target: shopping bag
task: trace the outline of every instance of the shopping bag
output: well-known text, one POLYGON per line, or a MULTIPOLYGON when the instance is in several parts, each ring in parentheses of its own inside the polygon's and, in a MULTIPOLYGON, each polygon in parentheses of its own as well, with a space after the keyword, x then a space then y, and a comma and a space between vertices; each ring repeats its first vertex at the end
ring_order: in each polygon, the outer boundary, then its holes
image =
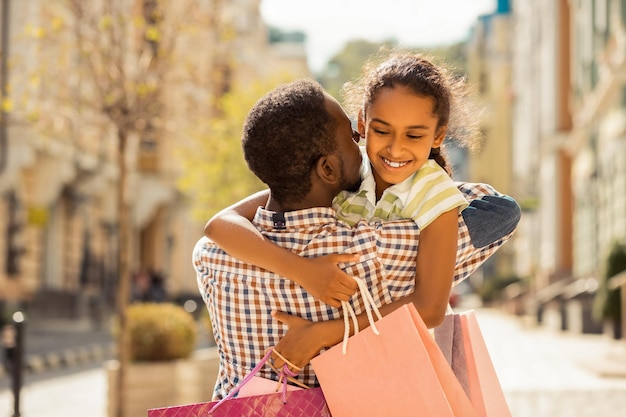
POLYGON ((401 416, 442 417, 477 417, 476 413, 439 348, 413 305, 407 304, 373 323, 366 329, 348 338, 347 346, 340 344, 322 353, 311 361, 333 417, 401 416))
POLYGON ((464 390, 469 397, 470 391, 467 372, 467 362, 465 357, 465 353, 463 337, 463 333, 461 325, 461 318, 459 314, 447 314, 442 324, 434 329, 435 339, 446 359, 464 390))
POLYGON ((320 388, 308 388, 294 387, 286 383, 291 374, 285 374, 288 370, 286 364, 280 374, 280 379, 284 383, 269 380, 255 376, 268 361, 273 349, 269 349, 263 358, 244 380, 222 400, 184 405, 158 408, 148 410, 148 417, 205 417, 209 416, 218 417, 331 417, 323 393, 320 388), (277 391, 282 387, 282 392, 277 391))
POLYGON ((331 417, 325 402, 323 394, 319 387, 292 391, 288 391, 286 395, 286 403, 283 403, 283 393, 276 393, 254 396, 233 398, 226 401, 211 413, 210 412, 218 401, 200 403, 152 409, 148 409, 148 417, 271 417, 331 417))
MULTIPOLYGON (((251 396, 265 394, 277 393, 281 387, 277 387, 277 382, 273 380, 255 376, 248 383, 244 385, 239 389, 238 398, 251 396)), ((303 388, 297 386, 291 385, 287 385, 286 389, 287 391, 302 390, 303 388)))
POLYGON ((435 339, 451 366, 460 383, 466 391, 475 409, 481 417, 510 417, 511 414, 481 331, 474 311, 446 315, 442 325, 435 329, 435 339))

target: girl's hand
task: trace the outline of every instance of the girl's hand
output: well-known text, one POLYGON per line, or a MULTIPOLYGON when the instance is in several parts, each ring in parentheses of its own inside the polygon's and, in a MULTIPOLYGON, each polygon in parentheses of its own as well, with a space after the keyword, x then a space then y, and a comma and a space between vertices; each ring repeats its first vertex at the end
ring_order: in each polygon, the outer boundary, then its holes
POLYGON ((332 306, 337 308, 341 307, 341 301, 348 301, 356 291, 358 287, 354 279, 337 266, 341 263, 358 262, 359 255, 347 254, 332 254, 313 258, 306 259, 307 267, 302 269, 300 272, 299 284, 303 287, 314 297, 332 306))
MULTIPOLYGON (((323 327, 323 322, 316 323, 297 316, 293 316, 283 312, 272 311, 272 316, 277 320, 287 325, 290 329, 274 348, 278 352, 285 358, 293 364, 301 368, 307 365, 311 359, 318 355, 320 350, 325 347, 321 344, 323 327)), ((273 355, 273 362, 275 367, 279 369, 283 366, 284 361, 275 355, 273 355)))

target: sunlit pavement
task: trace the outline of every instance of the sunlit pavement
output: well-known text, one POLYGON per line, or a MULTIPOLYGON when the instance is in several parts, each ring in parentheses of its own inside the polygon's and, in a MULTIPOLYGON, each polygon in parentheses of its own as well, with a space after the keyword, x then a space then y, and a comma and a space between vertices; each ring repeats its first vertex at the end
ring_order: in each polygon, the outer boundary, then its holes
MULTIPOLYGON (((487 309, 478 309, 477 317, 514 417, 614 417, 624 415, 626 408, 626 371, 619 377, 608 378, 600 376, 600 371, 609 368, 619 375, 626 367, 626 342, 613 341, 602 335, 573 335, 565 333, 558 333, 527 324, 520 319, 487 309)), ((21 413, 22 417, 106 417, 106 375, 101 367, 41 381, 31 382, 22 390, 21 413)), ((13 398, 10 390, 0 390, 0 417, 11 416, 13 411, 13 398)))
POLYGON ((477 316, 495 367, 508 400, 513 417, 612 417, 625 415, 626 405, 626 341, 614 341, 603 335, 579 335, 553 331, 526 323, 522 320, 488 310, 477 310, 477 316), (615 377, 603 377, 610 371, 615 377))

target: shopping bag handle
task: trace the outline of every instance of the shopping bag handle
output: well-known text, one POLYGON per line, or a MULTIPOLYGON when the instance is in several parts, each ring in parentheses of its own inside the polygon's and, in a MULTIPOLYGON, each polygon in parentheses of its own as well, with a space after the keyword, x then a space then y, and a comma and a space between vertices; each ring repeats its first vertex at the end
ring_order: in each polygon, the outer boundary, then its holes
MULTIPOLYGON (((372 312, 376 315, 377 319, 382 319, 382 316, 367 287, 367 286, 363 280, 357 277, 352 277, 358 285, 363 300, 364 308, 366 312, 370 326, 375 334, 379 335, 372 312)), ((354 329, 354 335, 356 335, 359 331, 358 321, 355 313, 351 305, 347 301, 342 301, 342 305, 344 321, 344 334, 342 348, 342 352, 345 356, 347 352, 347 346, 350 335, 350 325, 349 321, 351 318, 354 329)))
POLYGON ((299 374, 290 370, 289 366, 293 367, 298 371, 301 369, 290 362, 282 355, 275 350, 274 347, 271 347, 266 350, 264 356, 244 379, 223 398, 215 404, 213 406, 207 413, 211 414, 226 401, 234 397, 240 390, 246 384, 267 364, 279 375, 279 379, 276 392, 282 381, 283 388, 282 393, 283 399, 283 403, 286 403, 287 381, 293 382, 295 384, 304 389, 309 389, 310 387, 293 378, 299 374), (283 365, 281 370, 279 371, 270 360, 272 353, 276 354, 278 356, 285 362, 283 365))

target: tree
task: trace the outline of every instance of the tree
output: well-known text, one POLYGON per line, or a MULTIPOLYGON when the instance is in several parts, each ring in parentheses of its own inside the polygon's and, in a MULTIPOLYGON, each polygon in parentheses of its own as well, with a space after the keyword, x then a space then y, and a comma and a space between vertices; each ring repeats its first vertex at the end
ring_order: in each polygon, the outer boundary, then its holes
MULTIPOLYGON (((220 0, 209 2, 214 9, 203 9, 202 2, 195 0, 171 2, 155 0, 104 0, 100 1, 61 0, 40 3, 38 21, 28 25, 26 31, 32 41, 32 52, 36 60, 23 59, 23 66, 30 69, 23 74, 29 78, 23 83, 17 83, 13 92, 14 101, 20 105, 22 120, 31 123, 47 135, 54 135, 79 147, 99 147, 104 155, 111 155, 116 161, 118 174, 117 189, 117 314, 119 327, 118 354, 120 365, 117 415, 122 417, 125 374, 129 357, 129 341, 126 312, 130 297, 131 209, 132 200, 129 195, 128 182, 136 163, 133 159, 140 141, 147 137, 158 141, 169 134, 171 99, 181 99, 181 94, 173 95, 171 86, 183 79, 187 82, 207 82, 187 89, 186 102, 175 103, 180 109, 209 109, 215 84, 223 71, 212 72, 218 61, 215 56, 208 58, 208 76, 200 77, 193 73, 207 66, 191 64, 179 49, 183 40, 206 35, 204 43, 208 52, 215 39, 208 24, 218 22, 220 0)), ((189 123, 199 118, 187 113, 189 123)), ((185 119, 179 119, 177 128, 181 129, 185 119)))
MULTIPOLYGON (((331 58, 326 67, 318 76, 320 82, 330 94, 336 97, 341 97, 340 90, 346 82, 356 79, 360 75, 362 66, 369 60, 376 60, 382 52, 399 46, 397 40, 391 39, 381 42, 372 42, 364 40, 355 40, 347 42, 343 49, 331 58)), ((406 47, 406 49, 436 57, 444 62, 459 76, 464 76, 466 71, 465 42, 429 48, 416 48, 406 47)))
POLYGON ((458 76, 466 76, 467 68, 466 43, 462 42, 436 47, 425 50, 424 51, 443 60, 454 72, 458 76))
POLYGON ((341 89, 344 83, 354 79, 360 75, 361 69, 365 61, 376 55, 382 47, 393 47, 397 45, 396 40, 390 40, 382 42, 372 42, 364 40, 354 40, 348 42, 341 51, 332 57, 324 70, 318 77, 320 82, 329 93, 335 97, 339 98, 341 89))
POLYGON ((180 150, 185 169, 179 183, 181 188, 186 194, 194 196, 194 215, 198 220, 205 221, 221 209, 239 200, 248 195, 265 187, 248 169, 244 159, 241 147, 241 130, 247 113, 262 95, 280 83, 288 81, 289 75, 283 77, 258 81, 250 85, 236 85, 216 103, 218 115, 199 122, 187 136, 191 139, 180 150))

